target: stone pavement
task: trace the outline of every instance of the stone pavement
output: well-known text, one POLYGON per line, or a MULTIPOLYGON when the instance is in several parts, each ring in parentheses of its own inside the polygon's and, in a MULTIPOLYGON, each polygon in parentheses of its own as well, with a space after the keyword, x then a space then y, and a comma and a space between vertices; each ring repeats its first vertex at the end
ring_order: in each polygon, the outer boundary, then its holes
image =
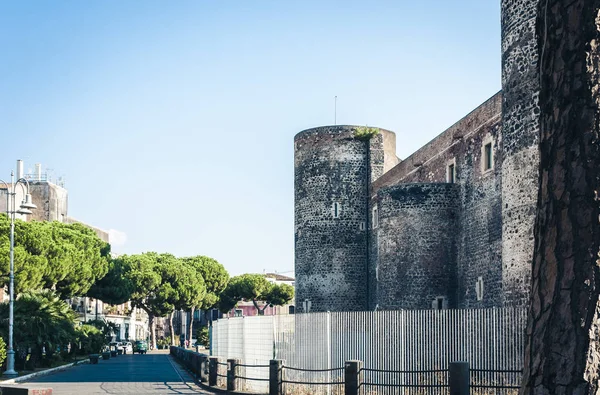
POLYGON ((209 394, 194 383, 193 377, 167 354, 161 350, 143 355, 122 355, 106 361, 100 360, 97 365, 85 364, 76 366, 63 371, 33 379, 24 384, 34 387, 52 387, 54 395, 82 395, 105 394, 155 395, 164 394, 209 394))

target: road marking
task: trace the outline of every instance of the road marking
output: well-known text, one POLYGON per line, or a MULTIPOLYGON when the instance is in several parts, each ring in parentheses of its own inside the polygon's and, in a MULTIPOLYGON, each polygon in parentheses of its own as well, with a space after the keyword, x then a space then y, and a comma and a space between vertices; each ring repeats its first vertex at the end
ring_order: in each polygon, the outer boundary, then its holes
POLYGON ((167 355, 167 358, 172 367, 176 372, 180 378, 183 383, 186 383, 185 379, 183 377, 179 371, 175 366, 172 360, 171 359, 170 355, 167 355))

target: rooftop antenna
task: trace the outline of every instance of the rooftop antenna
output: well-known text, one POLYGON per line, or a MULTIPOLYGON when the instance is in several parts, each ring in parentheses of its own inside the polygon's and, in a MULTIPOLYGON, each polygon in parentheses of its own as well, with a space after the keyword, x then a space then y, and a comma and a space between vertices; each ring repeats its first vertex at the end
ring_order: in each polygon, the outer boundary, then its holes
POLYGON ((337 96, 335 96, 334 99, 334 125, 337 125, 337 96))

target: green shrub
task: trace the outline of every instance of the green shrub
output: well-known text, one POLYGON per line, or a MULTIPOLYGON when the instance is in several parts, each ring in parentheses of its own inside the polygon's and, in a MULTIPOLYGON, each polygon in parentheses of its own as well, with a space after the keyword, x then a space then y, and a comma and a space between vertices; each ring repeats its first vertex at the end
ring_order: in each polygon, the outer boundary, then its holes
POLYGON ((7 355, 6 345, 2 337, 0 337, 0 366, 3 364, 6 359, 7 355))
POLYGON ((166 337, 161 339, 160 338, 157 342, 157 346, 161 349, 165 348, 165 346, 168 347, 171 345, 171 337, 169 336, 166 337))
POLYGON ((209 330, 208 326, 203 326, 196 331, 196 334, 197 344, 201 344, 208 348, 209 344, 209 330))
POLYGON ((105 336, 102 330, 93 325, 84 324, 76 328, 76 342, 81 345, 80 353, 84 355, 100 353, 105 343, 105 336))
MULTIPOLYGON (((74 324, 76 316, 70 306, 51 290, 43 290, 41 291, 27 291, 20 294, 14 303, 14 334, 15 364, 18 369, 34 369, 40 366, 49 366, 52 362, 52 356, 60 347, 73 342, 75 338, 74 324)), ((8 320, 0 320, 0 334, 6 338, 8 334, 8 320)), ((0 303, 0 316, 8 317, 9 303, 0 303)))
POLYGON ((377 128, 371 128, 366 126, 364 127, 360 127, 356 129, 354 133, 354 137, 359 140, 367 141, 369 140, 380 133, 380 130, 377 128))

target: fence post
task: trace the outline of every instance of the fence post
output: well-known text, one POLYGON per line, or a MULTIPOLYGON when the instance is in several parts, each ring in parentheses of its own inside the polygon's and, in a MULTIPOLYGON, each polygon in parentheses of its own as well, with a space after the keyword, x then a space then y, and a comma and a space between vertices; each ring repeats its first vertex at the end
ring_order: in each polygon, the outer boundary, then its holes
POLYGON ((213 356, 209 356, 211 357, 208 357, 209 365, 209 386, 216 386, 217 384, 217 378, 218 358, 213 356))
POLYGON ((469 395, 470 391, 470 370, 468 362, 453 362, 449 364, 449 379, 450 395, 469 395))
POLYGON ((239 365, 242 361, 238 359, 228 359, 227 362, 228 366, 227 377, 227 391, 234 391, 238 390, 238 386, 239 380, 237 376, 239 376, 239 365))
POLYGON ((363 365, 362 361, 358 360, 351 360, 345 362, 344 371, 345 369, 345 395, 358 395, 363 382, 363 376, 362 369, 363 365))
POLYGON ((283 360, 270 360, 269 369, 269 395, 283 395, 282 383, 283 375, 282 376, 283 366, 283 360))

